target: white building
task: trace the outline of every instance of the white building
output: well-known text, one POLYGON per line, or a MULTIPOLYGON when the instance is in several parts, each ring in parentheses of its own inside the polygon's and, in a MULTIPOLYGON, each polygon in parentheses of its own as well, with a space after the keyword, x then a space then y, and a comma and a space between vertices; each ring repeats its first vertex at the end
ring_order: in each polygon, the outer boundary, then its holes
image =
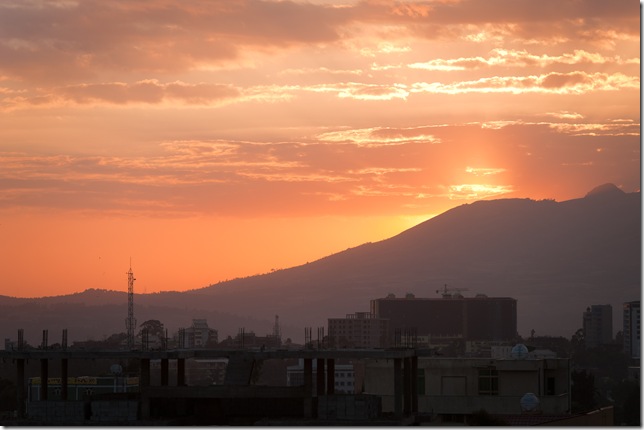
POLYGON ((193 319, 191 327, 179 330, 179 346, 182 348, 204 348, 208 343, 215 344, 218 342, 218 335, 217 331, 208 327, 207 319, 193 319))

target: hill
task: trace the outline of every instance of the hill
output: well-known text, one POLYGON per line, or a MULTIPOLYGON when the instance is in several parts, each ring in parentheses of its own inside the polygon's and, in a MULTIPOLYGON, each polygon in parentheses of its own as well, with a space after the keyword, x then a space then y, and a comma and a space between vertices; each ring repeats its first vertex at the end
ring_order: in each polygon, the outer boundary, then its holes
MULTIPOLYGON (((582 324, 582 313, 590 304, 613 304, 614 332, 621 330, 621 306, 624 301, 639 300, 641 285, 641 193, 624 193, 612 184, 605 184, 591 191, 583 198, 560 202, 550 200, 504 199, 477 202, 457 207, 386 240, 355 247, 307 264, 266 274, 224 282, 206 288, 180 293, 136 294, 135 303, 138 322, 158 318, 172 331, 188 325, 192 318, 203 317, 224 336, 233 335, 242 327, 262 335, 270 332, 274 315, 279 315, 284 335, 302 342, 304 327, 323 327, 328 318, 369 310, 369 300, 392 294, 412 293, 419 297, 438 297, 436 290, 445 285, 469 289, 463 295, 509 296, 518 299, 518 325, 520 334, 527 335, 533 328, 538 335, 559 335, 570 337, 582 324)), ((64 322, 71 332, 80 329, 93 332, 95 338, 123 330, 127 302, 125 293, 90 290, 76 295, 34 299, 0 298, 0 324, 3 336, 15 338, 16 329, 30 323, 37 334, 45 327, 55 331, 64 322)))

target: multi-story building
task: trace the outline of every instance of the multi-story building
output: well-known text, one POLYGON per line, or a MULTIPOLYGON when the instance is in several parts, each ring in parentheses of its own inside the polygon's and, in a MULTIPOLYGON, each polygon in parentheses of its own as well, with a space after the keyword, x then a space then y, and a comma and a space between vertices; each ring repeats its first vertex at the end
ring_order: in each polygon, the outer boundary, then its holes
POLYGON ((517 336, 517 303, 516 299, 504 297, 488 297, 484 295, 479 295, 473 298, 468 298, 458 294, 443 294, 443 298, 417 298, 409 293, 403 298, 397 298, 392 293, 388 297, 377 299, 371 301, 371 313, 374 317, 389 320, 389 337, 392 342, 396 333, 407 333, 411 331, 418 336, 430 336, 434 338, 450 338, 468 340, 508 341, 515 340, 517 336))
MULTIPOLYGON (((336 394, 351 394, 360 392, 362 386, 361 373, 353 363, 336 363, 334 367, 334 390, 336 394)), ((297 386, 304 385, 304 361, 300 359, 297 365, 287 366, 287 386, 297 386)), ((317 377, 317 360, 313 360, 312 365, 313 379, 312 377, 313 387, 313 391, 316 391, 317 377)))
POLYGON ((179 346, 182 348, 204 348, 207 344, 216 345, 218 341, 218 333, 216 330, 209 328, 208 324, 206 319, 193 319, 191 327, 179 330, 179 346))
POLYGON ((354 314, 347 314, 345 318, 328 318, 328 335, 330 346, 341 348, 383 348, 387 346, 388 334, 388 319, 376 318, 372 314, 365 312, 358 312, 354 314))
MULTIPOLYGON (((418 399, 418 413, 432 415, 434 423, 465 423, 468 416, 482 410, 492 414, 517 414, 528 413, 548 415, 558 415, 570 413, 570 359, 532 359, 525 353, 502 359, 478 358, 443 358, 433 357, 419 358, 417 367, 418 399)), ((395 408, 392 390, 394 383, 394 366, 391 360, 366 360, 364 393, 382 396, 382 412, 392 412, 395 408)))
POLYGON ((641 339, 641 309, 640 301, 624 302, 623 309, 623 331, 624 351, 631 359, 640 359, 641 339))
POLYGON ((613 339, 612 314, 612 305, 592 305, 586 309, 583 315, 583 325, 585 345, 588 348, 593 348, 612 343, 613 339))

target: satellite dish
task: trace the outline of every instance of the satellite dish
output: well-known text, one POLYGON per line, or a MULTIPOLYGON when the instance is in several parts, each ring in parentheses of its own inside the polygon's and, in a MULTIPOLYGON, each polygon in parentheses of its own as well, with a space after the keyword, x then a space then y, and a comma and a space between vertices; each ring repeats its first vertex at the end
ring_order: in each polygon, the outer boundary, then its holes
POLYGON ((110 368, 111 373, 117 375, 121 374, 123 369, 122 370, 122 366, 118 364, 112 364, 110 368))
POLYGON ((538 410, 539 405, 540 401, 537 396, 533 393, 525 393, 520 400, 520 405, 523 412, 534 412, 538 410))
POLYGON ((527 347, 523 344, 517 344, 512 348, 511 353, 511 357, 514 359, 525 359, 527 356, 529 351, 527 347))

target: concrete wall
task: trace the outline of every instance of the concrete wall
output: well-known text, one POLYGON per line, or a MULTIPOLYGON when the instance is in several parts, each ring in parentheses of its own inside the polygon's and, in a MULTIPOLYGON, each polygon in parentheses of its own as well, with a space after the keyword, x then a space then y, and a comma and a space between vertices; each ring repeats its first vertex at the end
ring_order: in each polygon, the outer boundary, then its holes
POLYGON ((103 400, 99 401, 91 401, 91 421, 104 422, 117 422, 136 421, 137 419, 138 405, 139 402, 135 400, 103 400))
POLYGON ((86 404, 82 401, 55 401, 39 401, 27 403, 27 416, 30 421, 45 422, 52 425, 61 424, 80 424, 84 422, 85 418, 85 410, 86 404))
POLYGON ((327 396, 320 396, 317 398, 318 404, 318 418, 328 420, 338 419, 339 420, 365 420, 377 418, 380 416, 381 402, 379 396, 359 395, 331 395, 327 396))
POLYGON ((27 416, 30 421, 47 423, 53 425, 66 425, 87 423, 88 421, 110 423, 120 423, 133 421, 137 421, 138 409, 138 401, 134 400, 111 400, 79 401, 60 401, 52 400, 50 401, 43 401, 29 402, 27 405, 27 416))
MULTIPOLYGON (((521 396, 419 396, 418 403, 419 413, 450 414, 469 414, 477 411, 483 409, 492 414, 521 414, 520 402, 521 396)), ((540 410, 549 415, 565 414, 567 410, 568 399, 567 395, 540 397, 540 410)), ((394 395, 382 395, 382 413, 394 412, 394 395)))

